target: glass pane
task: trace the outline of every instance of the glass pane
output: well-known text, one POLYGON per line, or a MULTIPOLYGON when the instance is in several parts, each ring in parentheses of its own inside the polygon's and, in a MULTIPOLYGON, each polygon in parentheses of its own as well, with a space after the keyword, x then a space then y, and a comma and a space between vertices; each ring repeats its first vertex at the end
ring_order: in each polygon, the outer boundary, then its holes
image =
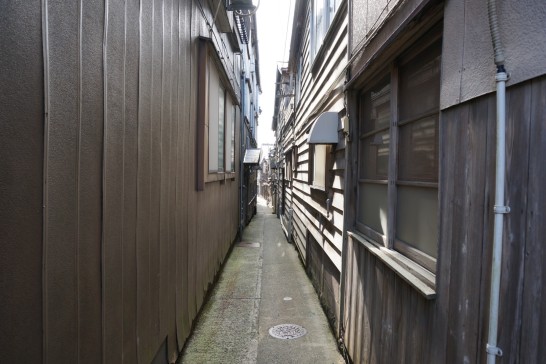
POLYGON ((391 118, 390 105, 390 76, 388 75, 370 90, 364 93, 361 100, 362 109, 361 112, 362 132, 367 133, 371 131, 381 129, 389 126, 391 118))
POLYGON ((341 2, 341 0, 327 0, 329 11, 328 24, 328 29, 330 25, 331 25, 335 16, 335 14, 341 2))
POLYGON ((324 0, 314 0, 314 8, 315 30, 315 46, 314 53, 316 54, 322 43, 325 33, 325 21, 324 17, 325 13, 324 6, 324 0))
POLYGON ((359 184, 359 194, 358 221, 379 233, 385 235, 387 230, 387 185, 364 183, 359 184))
POLYGON ((398 179, 400 180, 415 181, 438 182, 438 116, 434 115, 402 126, 399 130, 399 160, 398 179))
POLYGON ((438 225, 437 219, 438 199, 438 191, 434 188, 422 188, 418 187, 398 186, 397 210, 396 231, 396 237, 399 239, 433 257, 437 257, 438 225))
POLYGON ((235 129, 237 125, 236 121, 237 119, 237 115, 236 110, 237 110, 236 106, 233 106, 232 118, 231 139, 231 167, 230 171, 235 171, 235 129))
POLYGON ((221 91, 219 82, 219 78, 217 70, 213 64, 208 64, 210 75, 209 79, 208 112, 208 162, 209 172, 218 172, 218 129, 219 93, 221 91))
POLYGON ((219 94, 218 117, 218 171, 224 171, 224 152, 225 130, 225 94, 223 89, 219 89, 219 94))
POLYGON ((326 173, 325 175, 326 163, 326 150, 327 146, 325 145, 318 144, 314 146, 313 176, 313 185, 316 186, 325 187, 325 181, 326 173))
POLYGON ((389 145, 390 141, 389 130, 384 131, 368 137, 362 140, 360 144, 361 151, 360 166, 360 175, 362 179, 378 179, 380 180, 387 179, 388 174, 389 145))
POLYGON ((438 110, 439 106, 440 74, 441 42, 438 42, 421 53, 411 61, 400 68, 400 94, 399 108, 401 121, 411 119, 432 111, 438 110))

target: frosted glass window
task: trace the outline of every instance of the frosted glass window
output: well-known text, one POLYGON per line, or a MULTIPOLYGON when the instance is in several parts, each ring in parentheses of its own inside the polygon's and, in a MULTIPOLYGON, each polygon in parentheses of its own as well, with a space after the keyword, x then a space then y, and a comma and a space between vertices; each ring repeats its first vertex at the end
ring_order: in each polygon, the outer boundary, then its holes
POLYGON ((436 188, 426 188, 403 186, 399 186, 398 189, 396 236, 397 238, 433 257, 437 257, 438 225, 437 221, 438 205, 438 192, 436 188))
POLYGON ((387 185, 368 183, 361 183, 359 191, 359 208, 358 221, 379 233, 385 235, 387 231, 387 185))
POLYGON ((220 87, 218 98, 219 99, 218 106, 218 171, 224 171, 224 156, 225 134, 225 91, 220 87))
POLYGON ((378 133, 363 139, 361 143, 360 174, 362 179, 386 180, 388 176, 389 148, 390 138, 389 132, 387 129, 386 131, 378 133))
POLYGON ((320 187, 325 187, 326 183, 326 158, 327 146, 325 145, 318 144, 314 146, 313 176, 313 186, 320 187))
POLYGON ((415 181, 437 182, 438 178, 438 114, 433 115, 405 125, 400 127, 399 138, 399 167, 398 180, 415 181))
POLYGON ((231 167, 230 171, 234 172, 235 170, 235 131, 237 124, 237 110, 236 106, 232 106, 232 116, 231 121, 232 119, 231 128, 231 148, 230 146, 231 153, 231 157, 230 161, 231 163, 231 167))
POLYGON ((365 235, 390 249, 395 249, 427 269, 435 271, 438 241, 438 219, 439 99, 441 43, 438 39, 416 52, 409 51, 394 63, 386 66, 392 71, 385 71, 385 76, 367 87, 359 96, 359 178, 357 220, 365 235), (378 238, 375 233, 383 235, 386 239, 378 238))
POLYGON ((217 172, 219 167, 218 163, 219 161, 218 155, 219 151, 218 146, 218 137, 219 131, 218 131, 219 105, 220 100, 219 98, 220 82, 218 72, 215 66, 211 64, 208 65, 209 71, 209 83, 208 106, 209 115, 208 116, 208 156, 209 172, 217 172))

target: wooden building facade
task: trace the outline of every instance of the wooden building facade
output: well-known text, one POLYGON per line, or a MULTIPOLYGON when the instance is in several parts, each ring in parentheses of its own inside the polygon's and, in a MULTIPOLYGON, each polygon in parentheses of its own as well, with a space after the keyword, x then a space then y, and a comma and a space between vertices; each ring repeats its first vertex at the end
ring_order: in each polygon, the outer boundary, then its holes
MULTIPOLYGON (((356 363, 484 363, 487 353, 493 235, 497 123, 494 56, 486 1, 456 0, 412 0, 406 1, 354 0, 342 1, 317 51, 315 41, 317 20, 328 23, 328 16, 316 17, 317 9, 336 9, 334 1, 296 1, 289 66, 279 74, 279 93, 290 98, 280 103, 273 125, 277 135, 277 153, 283 169, 281 222, 294 228, 285 230, 299 251, 349 360, 356 363), (307 143, 323 112, 337 112, 337 142, 307 143), (327 149, 325 188, 315 183, 317 155, 319 149, 327 149)), ((506 105, 507 111, 505 197, 511 212, 504 216, 498 343, 503 353, 498 362, 538 363, 543 362, 546 321, 544 310, 546 285, 544 227, 546 204, 546 175, 541 156, 546 152, 546 27, 546 7, 542 1, 526 0, 517 3, 497 2, 499 33, 504 45, 508 74, 506 105)))
MULTIPOLYGON (((343 133, 339 132, 339 143, 333 146, 320 145, 310 146, 307 142, 310 129, 322 114, 327 112, 343 115, 345 111, 343 87, 347 60, 347 1, 333 0, 318 1, 296 1, 295 6, 288 68, 278 70, 275 114, 273 124, 277 140, 276 152, 279 160, 279 210, 282 225, 289 239, 294 242, 333 325, 337 326, 339 319, 339 291, 343 229, 344 181, 345 166, 344 162, 345 144, 343 133)), ((336 130, 342 127, 336 124, 336 130)))
POLYGON ((226 10, 222 0, 41 1, 2 2, 0 14, 0 225, 0 363, 34 362, 53 363, 173 363, 187 338, 206 293, 237 234, 242 220, 240 192, 241 160, 246 145, 241 138, 255 138, 255 131, 241 123, 256 123, 259 75, 253 18, 243 19, 226 10), (246 107, 242 98, 251 99, 256 108, 246 107))
MULTIPOLYGON (((356 363, 485 363, 487 353, 495 188, 496 125, 495 64, 486 1, 351 1, 349 17, 350 76, 346 85, 350 123, 345 210, 347 237, 344 254, 342 338, 352 361, 356 363)), ((546 105, 546 66, 544 62, 546 37, 544 2, 520 1, 516 10, 508 2, 497 2, 498 21, 506 55, 506 68, 510 74, 506 101, 507 117, 506 202, 511 211, 504 219, 498 346, 503 352, 500 363, 538 363, 543 362, 546 321, 544 310, 546 282, 543 212, 546 207, 546 175, 541 156, 546 150, 546 118, 543 112, 546 105)))

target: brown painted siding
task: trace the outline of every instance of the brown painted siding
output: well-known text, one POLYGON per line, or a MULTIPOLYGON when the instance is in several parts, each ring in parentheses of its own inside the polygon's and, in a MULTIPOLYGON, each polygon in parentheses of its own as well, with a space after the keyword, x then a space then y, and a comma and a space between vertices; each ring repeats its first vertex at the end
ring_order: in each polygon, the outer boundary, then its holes
MULTIPOLYGON (((436 299, 428 301, 356 240, 349 239, 347 257, 345 307, 345 343, 354 362, 444 363, 485 362, 493 217, 495 138, 495 95, 488 95, 441 112, 440 128, 441 163, 440 184, 440 234, 438 267, 436 277, 436 299)), ((541 187, 546 178, 541 157, 546 151, 546 120, 543 111, 546 105, 546 78, 542 77, 507 89, 507 202, 512 212, 506 216, 503 246, 499 344, 503 351, 503 362, 540 363, 545 349, 540 343, 545 341, 546 316, 540 308, 545 304, 541 293, 545 288, 544 249, 543 244, 546 197, 541 187)))
POLYGON ((42 360, 42 211, 43 139, 43 92, 44 88, 42 58, 41 5, 39 1, 22 2, 2 2, 0 16, 0 204, 0 363, 15 363, 22 360, 38 363, 42 360), (13 312, 19 312, 17 320, 13 320, 13 312))
MULTIPOLYGON (((239 199, 238 172, 224 180, 206 183, 202 192, 195 191, 197 127, 197 37, 210 32, 204 17, 212 21, 213 15, 205 2, 169 0, 130 0, 123 2, 100 0, 73 2, 46 1, 2 6, 0 17, 0 82, 0 149, 2 156, 0 179, 0 273, 1 307, 0 362, 13 363, 25 360, 48 363, 149 363, 165 355, 173 362, 188 336, 194 320, 207 292, 237 233, 239 199)), ((222 58, 227 71, 233 73, 233 53, 222 58)), ((239 158, 239 135, 236 131, 236 162, 239 158)), ((227 41, 220 52, 230 53, 227 41)), ((221 37, 216 29, 217 43, 221 37)))

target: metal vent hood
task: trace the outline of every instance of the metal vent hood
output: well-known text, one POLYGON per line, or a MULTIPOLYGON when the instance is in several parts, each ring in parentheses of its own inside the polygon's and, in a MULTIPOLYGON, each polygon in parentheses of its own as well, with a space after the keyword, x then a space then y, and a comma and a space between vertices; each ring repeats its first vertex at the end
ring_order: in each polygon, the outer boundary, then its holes
POLYGON ((307 144, 338 144, 338 123, 339 117, 337 112, 324 112, 316 119, 311 129, 309 134, 307 144))

